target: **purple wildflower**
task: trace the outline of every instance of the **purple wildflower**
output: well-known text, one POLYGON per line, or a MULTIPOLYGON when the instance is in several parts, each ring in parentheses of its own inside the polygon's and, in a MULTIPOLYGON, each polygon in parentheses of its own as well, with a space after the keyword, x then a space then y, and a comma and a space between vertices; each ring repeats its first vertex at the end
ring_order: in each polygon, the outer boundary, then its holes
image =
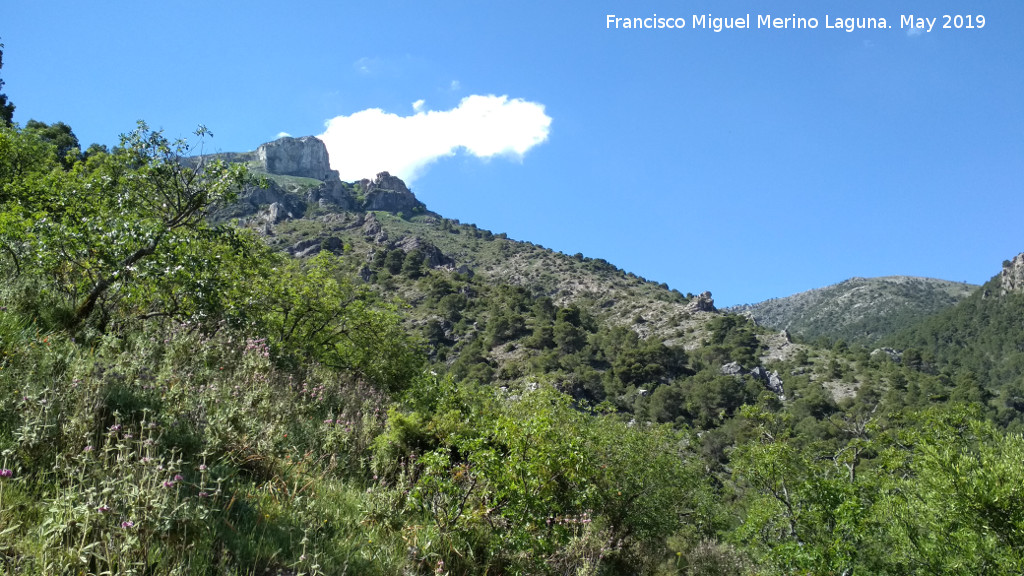
POLYGON ((134 527, 134 522, 129 520, 128 521, 124 521, 121 523, 121 527, 125 529, 131 528, 134 527))
POLYGON ((5 468, 1 468, 3 469, 0 469, 0 478, 9 478, 13 476, 13 470, 5 468))

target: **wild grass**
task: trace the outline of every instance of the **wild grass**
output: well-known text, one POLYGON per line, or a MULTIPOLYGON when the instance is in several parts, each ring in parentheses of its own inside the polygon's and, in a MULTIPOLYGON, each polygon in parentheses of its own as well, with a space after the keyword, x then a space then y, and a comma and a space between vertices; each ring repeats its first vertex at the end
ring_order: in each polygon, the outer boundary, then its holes
POLYGON ((104 338, 86 347, 59 333, 42 334, 6 310, 0 311, 0 494, 0 572, 24 574, 352 574, 400 572, 405 556, 402 545, 362 522, 361 500, 370 481, 370 448, 385 424, 384 396, 364 385, 313 365, 300 374, 283 372, 274 366, 265 340, 246 338, 226 330, 210 335, 180 324, 152 327, 128 339, 104 338))

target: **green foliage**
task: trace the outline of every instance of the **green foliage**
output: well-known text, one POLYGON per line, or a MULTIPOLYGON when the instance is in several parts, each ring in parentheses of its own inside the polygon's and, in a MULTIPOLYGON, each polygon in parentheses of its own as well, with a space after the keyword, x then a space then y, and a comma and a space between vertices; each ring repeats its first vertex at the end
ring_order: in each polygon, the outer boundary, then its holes
POLYGON ((846 341, 851 344, 873 346, 899 332, 953 306, 967 297, 979 287, 969 284, 922 278, 904 277, 885 277, 881 278, 853 278, 832 286, 737 308, 751 315, 760 325, 787 330, 804 341, 814 342, 821 338, 846 341))
POLYGON ((630 573, 651 563, 651 549, 680 527, 684 518, 696 516, 700 478, 683 436, 666 428, 637 429, 608 418, 591 417, 574 409, 568 397, 544 385, 503 399, 476 387, 441 385, 442 393, 418 393, 417 410, 406 415, 392 412, 386 433, 379 438, 375 456, 379 472, 408 493, 395 517, 377 519, 410 526, 408 539, 425 570, 440 563, 457 573, 481 573, 495 569, 513 573, 547 573, 573 565, 577 569, 602 563, 630 573), (393 462, 406 463, 399 467, 386 467, 393 462))
POLYGON ((217 297, 219 279, 207 277, 206 271, 219 270, 216 262, 223 254, 222 246, 232 246, 238 233, 232 229, 212 228, 204 219, 215 205, 231 200, 245 178, 240 168, 216 163, 188 169, 177 160, 188 147, 182 142, 172 143, 141 123, 137 130, 123 137, 120 149, 86 165, 80 163, 68 172, 58 169, 44 141, 35 131, 4 130, 0 147, 15 151, 10 157, 4 154, 2 220, 0 224, 0 243, 15 264, 15 273, 40 283, 41 299, 65 314, 64 324, 74 329, 91 317, 102 327, 116 313, 132 319, 157 315, 197 318, 210 313, 204 307, 217 297), (196 296, 183 301, 176 294, 185 293, 196 296))
POLYGON ((901 427, 882 432, 870 424, 846 429, 857 434, 837 451, 817 444, 799 448, 792 440, 778 435, 779 422, 750 411, 749 416, 762 422, 758 439, 743 446, 733 458, 734 476, 739 486, 746 485, 745 522, 736 538, 759 552, 762 564, 773 573, 972 574, 1017 574, 1024 565, 1024 517, 1019 506, 1021 491, 1016 470, 1024 450, 1024 442, 1019 435, 1001 433, 976 417, 976 411, 954 408, 915 414, 901 427))
POLYGON ((1024 311, 1024 294, 1016 293, 994 296, 1000 289, 997 280, 993 280, 976 293, 953 307, 893 337, 889 343, 905 351, 903 363, 919 371, 934 374, 940 371, 939 367, 947 366, 946 374, 954 380, 956 391, 942 390, 938 395, 953 393, 957 399, 968 399, 986 407, 990 399, 995 405, 990 408, 1003 425, 1020 429, 1024 424, 1024 417, 1011 401, 1003 400, 1013 396, 1012 388, 1024 372, 1024 330, 1019 320, 1024 311), (983 294, 994 294, 987 298, 983 294))
POLYGON ((755 367, 758 362, 757 358, 760 351, 760 344, 753 329, 753 325, 743 317, 732 315, 725 315, 714 318, 708 325, 710 335, 706 347, 702 350, 700 359, 706 366, 717 367, 730 362, 736 362, 745 367, 755 367))
POLYGON ((80 143, 69 125, 60 121, 51 125, 34 120, 29 120, 25 126, 25 130, 34 134, 44 142, 55 147, 57 157, 65 169, 70 169, 81 156, 80 143))
POLYGON ((988 324, 974 332, 983 359, 959 358, 925 338, 898 363, 842 341, 765 352, 765 333, 740 316, 649 313, 679 301, 665 291, 638 307, 607 286, 651 286, 601 260, 565 257, 426 214, 407 221, 381 214, 390 236, 429 233, 467 243, 458 258, 490 253, 492 266, 535 257, 514 285, 483 274, 428 268, 424 250, 386 250, 362 236, 358 217, 319 211, 316 218, 279 223, 270 241, 342 239, 345 252, 295 260, 274 252, 255 234, 207 217, 249 179, 242 171, 210 161, 179 161, 185 149, 142 127, 112 151, 58 155, 59 137, 73 135, 69 127, 37 125, 0 130, 0 470, 0 567, 10 573, 297 574, 793 574, 1017 574, 1024 569, 1019 464, 1024 455, 1024 439, 1000 426, 1018 426, 1024 388, 1011 343, 987 329, 1013 330, 1002 309, 978 308, 988 324), (728 361, 775 370, 786 380, 782 394, 751 375, 721 374, 728 361), (558 274, 583 274, 579 291, 560 289, 558 274), (435 364, 428 370, 420 333, 435 364))
POLYGON ((931 411, 920 415, 909 431, 901 440, 912 442, 913 450, 900 461, 891 456, 890 465, 896 473, 906 473, 891 498, 894 537, 901 557, 910 565, 920 567, 921 572, 951 574, 1016 574, 1024 570, 1024 490, 1019 481, 1019 469, 1024 453, 1024 439, 1018 434, 1001 434, 991 424, 976 419, 976 411, 955 410, 951 412, 931 411))
POLYGON ((367 291, 357 288, 341 274, 337 258, 325 250, 310 261, 305 271, 297 261, 282 262, 262 287, 258 297, 265 315, 261 321, 281 354, 305 362, 316 361, 336 369, 351 371, 381 389, 393 391, 403 388, 422 370, 422 359, 415 347, 402 329, 393 310, 380 305, 373 305, 367 291))

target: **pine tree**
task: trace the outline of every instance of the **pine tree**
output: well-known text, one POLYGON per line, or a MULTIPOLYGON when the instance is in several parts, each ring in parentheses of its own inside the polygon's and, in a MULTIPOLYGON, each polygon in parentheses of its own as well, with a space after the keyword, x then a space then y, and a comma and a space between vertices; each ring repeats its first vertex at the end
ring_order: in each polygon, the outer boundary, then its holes
MULTIPOLYGON (((0 125, 5 126, 9 126, 11 123, 15 106, 9 102, 6 95, 0 92, 0 125)), ((4 45, 0 42, 0 69, 2 69, 3 63, 3 49, 4 45)), ((2 89, 4 85, 2 78, 0 78, 0 89, 2 89)))

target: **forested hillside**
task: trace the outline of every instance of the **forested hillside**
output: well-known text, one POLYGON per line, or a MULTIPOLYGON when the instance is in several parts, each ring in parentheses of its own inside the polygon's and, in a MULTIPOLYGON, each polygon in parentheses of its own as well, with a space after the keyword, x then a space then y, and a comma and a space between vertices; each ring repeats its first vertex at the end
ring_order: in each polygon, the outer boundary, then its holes
POLYGON ((1022 430, 1024 423, 1020 418, 1020 408, 1024 408, 1024 307, 1024 296, 1019 289, 1008 286, 1006 271, 1011 267, 1009 260, 1004 266, 1004 273, 995 277, 958 305, 905 329, 888 339, 891 345, 912 350, 920 356, 917 360, 925 370, 952 372, 964 379, 977 382, 971 400, 986 408, 995 421, 1016 431, 1022 430))
POLYGON ((924 278, 895 276, 878 278, 853 278, 834 285, 754 304, 733 307, 728 311, 749 316, 759 324, 779 330, 786 330, 807 341, 826 340, 842 340, 852 344, 873 345, 898 331, 923 320, 954 305, 974 292, 979 287, 971 284, 924 278))
MULTIPOLYGON (((434 214, 388 176, 356 183, 262 170, 250 156, 191 156, 208 133, 202 128, 191 142, 175 142, 141 124, 112 148, 80 148, 70 129, 40 123, 0 127, 0 567, 11 574, 1019 574, 1024 568, 1024 512, 1019 474, 1024 442, 1015 430, 1023 407, 1014 392, 1022 374, 1011 364, 983 371, 927 345, 946 333, 952 351, 966 325, 954 315, 905 341, 919 350, 877 350, 837 343, 828 349, 802 344, 714 308, 709 295, 682 294, 591 257, 563 255, 434 214)), ((1012 296, 986 312, 994 327, 1012 324, 1012 296)))

